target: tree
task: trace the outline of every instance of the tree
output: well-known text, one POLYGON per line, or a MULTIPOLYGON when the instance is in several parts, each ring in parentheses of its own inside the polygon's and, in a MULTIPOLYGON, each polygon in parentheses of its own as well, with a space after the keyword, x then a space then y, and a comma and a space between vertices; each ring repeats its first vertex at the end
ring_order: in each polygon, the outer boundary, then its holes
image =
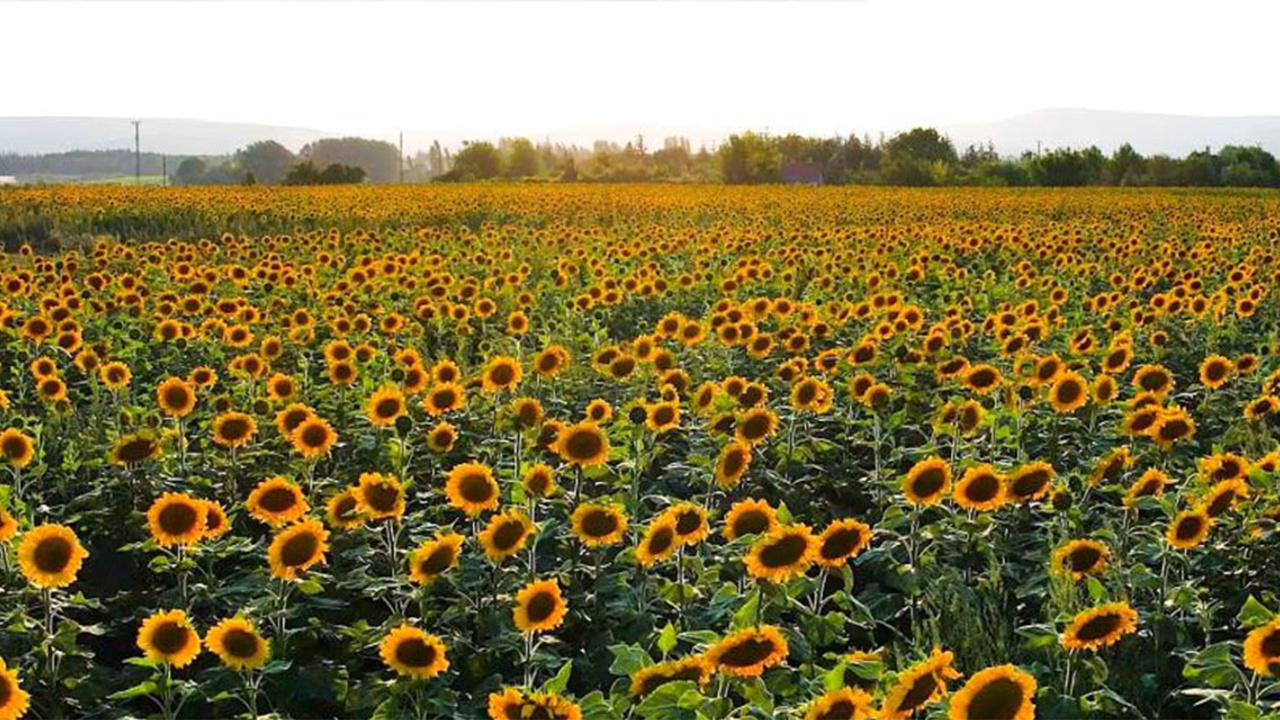
POLYGON ((180 163, 174 173, 173 178, 174 184, 179 185, 188 185, 201 184, 207 171, 207 164, 199 158, 193 157, 188 157, 180 163))
POLYGON ((511 139, 507 144, 506 170, 505 174, 507 178, 516 179, 538 175, 539 160, 537 150, 531 141, 522 137, 511 139))
POLYGON ((918 127, 894 137, 883 145, 884 156, 881 162, 882 175, 887 182, 898 185, 938 185, 957 162, 956 152, 950 140, 934 129, 918 127))
POLYGON ((258 183, 275 184, 281 182, 295 161, 294 154, 278 142, 271 140, 264 140, 249 145, 237 152, 235 161, 243 171, 252 175, 258 183))
POLYGON ((452 181, 482 180, 497 177, 501 168, 501 158, 497 149, 492 143, 481 141, 464 143, 464 147, 454 155, 452 169, 441 178, 452 181))
POLYGON ((747 184, 773 182, 778 180, 782 159, 775 143, 765 136, 750 132, 739 135, 731 135, 728 141, 717 151, 717 157, 724 182, 731 184, 747 184))
POLYGON ((397 147, 388 142, 351 137, 322 139, 306 145, 299 154, 302 159, 311 161, 315 167, 327 167, 332 164, 337 164, 358 167, 364 170, 368 179, 375 183, 388 183, 398 181, 401 160, 397 147))

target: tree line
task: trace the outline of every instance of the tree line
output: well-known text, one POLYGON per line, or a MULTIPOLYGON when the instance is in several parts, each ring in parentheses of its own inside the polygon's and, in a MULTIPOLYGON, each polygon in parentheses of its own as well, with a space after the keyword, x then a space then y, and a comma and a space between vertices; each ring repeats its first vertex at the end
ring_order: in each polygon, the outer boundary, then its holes
MULTIPOLYGON (((992 145, 971 145, 959 152, 948 137, 933 128, 918 128, 875 142, 869 136, 813 137, 746 132, 732 135, 717 147, 693 149, 687 137, 669 137, 653 148, 640 136, 626 143, 597 141, 590 148, 517 137, 467 142, 454 151, 434 142, 428 149, 402 159, 396 146, 383 141, 352 137, 324 139, 306 145, 297 154, 272 139, 256 142, 229 156, 181 158, 168 179, 175 184, 314 184, 458 182, 497 180, 586 182, 722 182, 730 184, 776 183, 796 178, 789 168, 805 167, 804 181, 813 181, 819 173, 824 184, 881 184, 911 186, 977 185, 982 186, 1127 186, 1280 187, 1280 166, 1274 156, 1257 146, 1226 146, 1216 151, 1206 148, 1178 158, 1163 154, 1143 155, 1126 143, 1108 155, 1098 148, 1057 148, 1010 157, 997 154, 992 145)), ((131 174, 135 166, 132 152, 122 150, 41 155, 0 155, 0 174, 66 176, 131 174)), ((160 174, 163 163, 159 154, 143 153, 143 175, 160 174)))

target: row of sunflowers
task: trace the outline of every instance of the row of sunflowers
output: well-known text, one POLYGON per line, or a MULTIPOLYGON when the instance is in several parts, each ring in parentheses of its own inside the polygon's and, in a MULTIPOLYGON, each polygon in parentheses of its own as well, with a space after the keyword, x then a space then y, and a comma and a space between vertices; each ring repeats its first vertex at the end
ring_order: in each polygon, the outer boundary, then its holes
POLYGON ((1280 714, 1280 444, 1279 197, 1264 193, 498 186, 437 188, 34 188, 0 192, 0 468, 0 717, 302 717, 695 720, 717 718, 971 719, 1216 717, 1253 720, 1280 714))

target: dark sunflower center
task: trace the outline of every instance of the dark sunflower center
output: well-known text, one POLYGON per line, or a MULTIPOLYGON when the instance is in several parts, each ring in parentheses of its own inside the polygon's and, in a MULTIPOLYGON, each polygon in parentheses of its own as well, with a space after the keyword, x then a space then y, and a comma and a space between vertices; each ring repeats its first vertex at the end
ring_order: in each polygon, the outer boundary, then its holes
POLYGON ((735 449, 724 456, 722 467, 725 475, 732 477, 737 475, 745 465, 745 454, 741 451, 735 449))
POLYGON ((1204 522, 1201 518, 1194 516, 1186 517, 1179 521, 1175 531, 1175 536, 1180 540, 1186 541, 1194 538, 1201 532, 1204 522))
POLYGON ((804 405, 812 403, 817 393, 817 388, 813 384, 805 383, 800 386, 797 391, 797 400, 799 404, 804 405))
POLYGON ((970 382, 973 386, 981 388, 986 387, 994 383, 995 377, 992 371, 986 369, 982 369, 975 372, 970 375, 970 382))
POLYGON ((655 424, 660 426, 669 424, 674 422, 674 410, 668 406, 661 406, 655 410, 652 417, 655 424))
POLYGON ((155 446, 154 442, 147 438, 134 438, 123 444, 120 448, 118 453, 119 457, 127 463, 138 462, 146 459, 152 455, 155 451, 155 446))
POLYGON ((428 575, 437 575, 449 569, 452 565, 455 558, 455 554, 452 548, 448 546, 439 546, 427 555, 419 565, 421 572, 428 575))
POLYGON ((529 489, 534 493, 540 495, 544 495, 549 485, 550 479, 546 474, 541 473, 530 476, 528 483, 529 489))
POLYGON ((176 622, 166 621, 155 628, 152 638, 152 643, 156 650, 165 655, 172 655, 183 649, 187 644, 190 638, 190 629, 176 622))
POLYGON ((1207 369, 1206 376, 1212 381, 1217 381, 1222 379, 1227 373, 1227 369, 1225 365, 1218 363, 1210 365, 1207 369))
POLYGON ((364 488, 364 498, 368 505, 378 512, 387 512, 393 510, 399 501, 400 497, 400 490, 388 483, 374 483, 364 488))
POLYGON ((500 364, 491 369, 490 374, 490 378, 493 383, 500 386, 510 384, 514 378, 514 370, 508 365, 504 364, 500 364))
POLYGON ((853 552, 862 539, 862 534, 858 528, 842 528, 826 536, 823 542, 820 551, 823 558, 829 560, 835 560, 846 556, 853 552))
POLYGON ((1067 559, 1071 570, 1075 572, 1086 572, 1094 568, 1103 555, 1098 548, 1091 546, 1080 546, 1067 555, 1067 559))
POLYGON ((749 667, 757 664, 768 658, 777 649, 770 640, 753 637, 738 642, 719 655, 719 663, 731 667, 749 667))
POLYGON ((669 527, 664 527, 659 529, 650 536, 647 543, 649 553, 653 555, 658 555, 667 551, 672 545, 675 538, 675 534, 673 529, 669 527))
POLYGON ((702 516, 693 510, 685 510, 677 515, 676 524, 676 530, 679 535, 688 535, 698 530, 702 523, 702 516))
POLYGON ((572 433, 565 444, 569 456, 573 459, 584 460, 596 457, 602 450, 601 439, 594 433, 585 431, 572 433))
POLYGON ((807 547, 805 538, 797 534, 790 534, 782 537, 764 546, 759 554, 760 563, 768 568, 775 568, 788 567, 796 563, 803 557, 807 547))
POLYGON ((618 525, 617 519, 612 513, 602 510, 594 510, 584 515, 582 525, 584 533, 590 537, 604 537, 616 532, 618 525))
POLYGON ((242 418, 234 417, 223 422, 220 427, 220 434, 225 438, 229 440, 238 440, 247 436, 249 431, 249 423, 242 418))
POLYGON ((1081 626, 1076 634, 1079 639, 1085 641, 1097 640, 1108 636, 1120 628, 1121 618, 1115 614, 1104 614, 1092 618, 1081 626))
POLYGON ((166 389, 165 396, 166 405, 170 408, 177 409, 185 407, 189 400, 189 394, 185 388, 179 387, 171 387, 166 389))
POLYGON ((752 510, 741 513, 734 519, 733 528, 735 535, 756 534, 761 533, 767 530, 769 526, 769 519, 766 513, 759 511, 752 510))
POLYGON ((945 484, 946 478, 944 471, 938 468, 928 468, 918 474, 913 482, 913 490, 916 495, 923 498, 929 497, 941 491, 945 484))
POLYGON ((4 439, 2 451, 6 458, 15 459, 23 457, 27 452, 27 443, 21 436, 12 436, 4 439))
POLYGON ((529 600, 526 606, 527 616, 530 622, 535 623, 543 622, 552 616, 556 608, 556 600, 553 594, 549 592, 540 592, 533 595, 529 600))
POLYGON ((1264 638, 1260 648, 1263 654, 1268 658, 1274 658, 1280 655, 1280 632, 1272 632, 1264 638))
POLYGON ((817 715, 817 720, 853 720, 857 708, 855 704, 847 700, 841 699, 833 703, 821 713, 817 715))
POLYGON ((1009 678, 998 678, 984 685, 972 696, 968 710, 968 717, 984 720, 1012 720, 1022 706, 1025 698, 1022 686, 1009 678))
POLYGON ((492 541, 495 548, 501 550, 507 550, 513 547, 524 537, 525 531, 525 527, 523 523, 517 520, 508 520, 500 523, 494 532, 492 541))
POLYGON ((459 484, 460 493, 465 500, 472 503, 485 503, 493 497, 493 489, 487 477, 478 473, 464 475, 459 484))
POLYGON ((69 564, 73 555, 73 546, 66 538, 58 537, 48 537, 38 543, 33 554, 34 563, 39 570, 46 573, 58 573, 64 570, 69 564))
POLYGON ((1171 440, 1180 438, 1188 434, 1189 428, 1186 422, 1180 419, 1172 419, 1163 424, 1160 429, 1159 433, 1162 439, 1171 440))
POLYGON ((395 398, 385 398, 376 404, 375 412, 381 418, 389 418, 398 414, 401 409, 401 404, 399 400, 395 398))
POLYGON ((304 428, 301 437, 303 444, 309 447, 322 447, 328 441, 328 434, 323 426, 319 424, 314 424, 304 428))
POLYGON ((258 652, 259 640, 255 634, 242 628, 234 628, 224 634, 222 640, 223 647, 228 654, 234 657, 243 659, 252 657, 258 652))
POLYGON ((179 502, 166 505, 159 513, 158 521, 162 530, 169 535, 183 535, 194 529, 199 518, 196 508, 187 502, 179 502))
POLYGON ((338 500, 334 508, 334 514, 341 519, 349 519, 355 516, 358 503, 353 495, 347 494, 338 500))
POLYGON ((1029 497, 1039 492, 1045 485, 1048 482, 1049 476, 1047 472, 1043 470, 1035 470, 1023 474, 1016 478, 1011 485, 1011 489, 1017 497, 1029 497))
POLYGON ((290 567, 299 567, 313 559, 319 549, 319 538, 311 532, 303 532, 292 536, 284 543, 281 553, 281 560, 284 565, 290 567))
POLYGON ((762 415, 758 415, 749 418, 742 423, 741 428, 743 436, 749 439, 758 439, 762 438, 767 434, 769 427, 768 419, 762 415))
POLYGON ((1206 512, 1212 517, 1216 517, 1227 511, 1231 507, 1235 500, 1236 495, 1234 490, 1230 489, 1226 489, 1215 497, 1206 508, 1206 512))
POLYGON ((1067 381, 1060 384, 1057 389, 1057 394, 1059 402, 1065 404, 1069 404, 1074 402, 1081 397, 1083 390, 1079 383, 1072 381, 1067 381))
POLYGON ((987 502, 996 497, 1000 488, 999 478, 992 474, 986 473, 973 478, 966 486, 965 494, 970 501, 977 502, 987 502))
POLYGON ((292 509, 297 503, 297 496, 291 488, 283 487, 273 487, 264 492, 259 500, 259 505, 270 513, 280 513, 292 509))
POLYGON ((911 711, 927 702, 937 689, 937 680, 931 672, 918 678, 904 697, 899 709, 911 711))
POLYGON ((8 702, 13 693, 13 687, 7 676, 3 675, 0 675, 0 707, 5 706, 8 702))
POLYGON ((428 667, 436 660, 437 654, 433 646, 417 637, 404 640, 397 644, 395 651, 395 658, 401 663, 410 667, 428 667))

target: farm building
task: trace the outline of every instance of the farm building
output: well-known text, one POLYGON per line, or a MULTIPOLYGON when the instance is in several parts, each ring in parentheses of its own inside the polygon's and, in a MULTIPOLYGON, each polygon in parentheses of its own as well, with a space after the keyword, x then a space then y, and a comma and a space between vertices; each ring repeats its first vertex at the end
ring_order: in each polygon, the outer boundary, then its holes
POLYGON ((780 176, 783 183, 791 185, 820 185, 824 182, 822 167, 819 163, 812 162, 789 162, 783 164, 780 171, 780 176))

